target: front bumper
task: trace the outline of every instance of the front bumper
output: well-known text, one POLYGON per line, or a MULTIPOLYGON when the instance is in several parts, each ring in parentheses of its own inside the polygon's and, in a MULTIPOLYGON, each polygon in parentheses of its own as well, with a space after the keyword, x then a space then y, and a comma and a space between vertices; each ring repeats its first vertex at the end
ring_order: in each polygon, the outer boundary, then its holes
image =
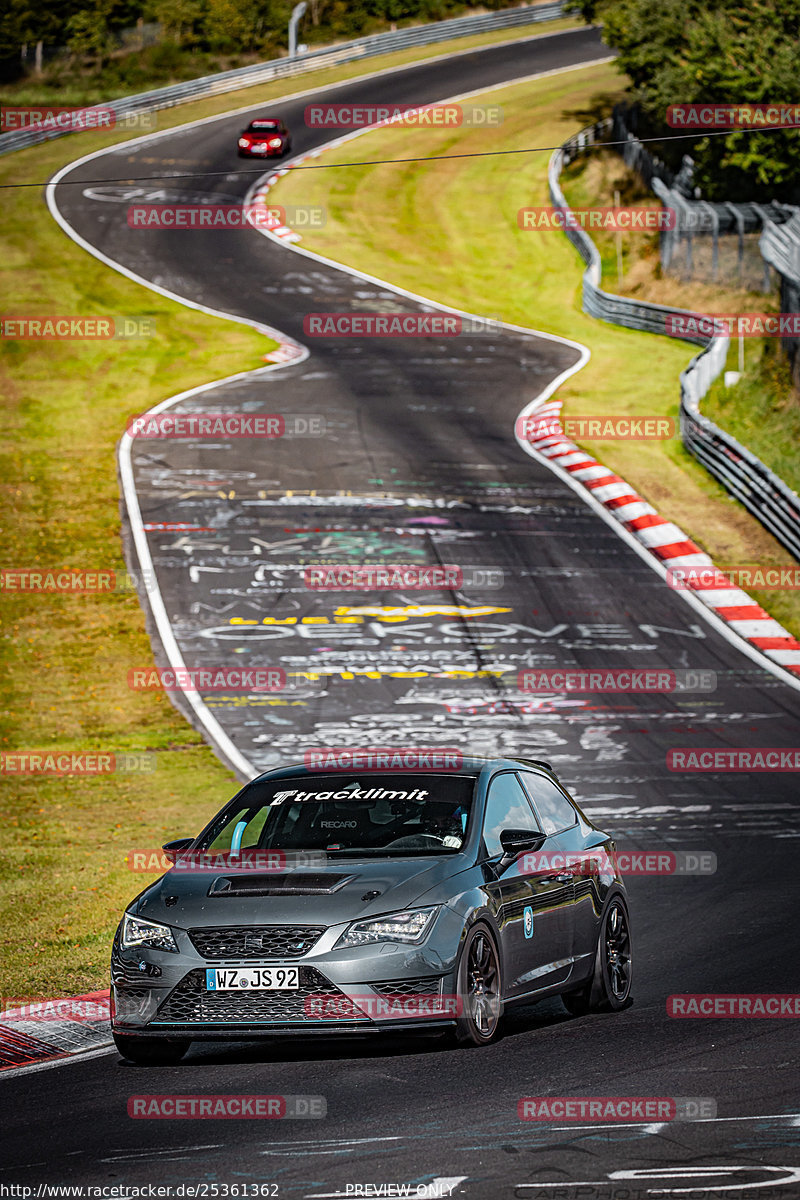
POLYGON ((256 151, 250 147, 246 148, 238 147, 238 153, 240 157, 256 158, 263 159, 273 157, 281 157, 286 147, 282 147, 256 151))
MULTIPOLYGON (((453 952, 443 957, 439 949, 441 938, 429 936, 422 945, 380 944, 333 950, 341 928, 327 929, 310 952, 299 957, 280 956, 299 968, 299 988, 285 991, 206 991, 205 972, 207 967, 246 967, 274 965, 278 958, 271 956, 223 959, 199 953, 186 931, 174 930, 180 953, 135 948, 123 950, 115 938, 111 967, 112 1030, 130 1036, 183 1036, 198 1040, 264 1037, 278 1034, 325 1035, 447 1027, 453 1024, 457 1008, 453 998, 458 936, 449 938, 453 952)), ((442 923, 448 928, 450 913, 442 923)))

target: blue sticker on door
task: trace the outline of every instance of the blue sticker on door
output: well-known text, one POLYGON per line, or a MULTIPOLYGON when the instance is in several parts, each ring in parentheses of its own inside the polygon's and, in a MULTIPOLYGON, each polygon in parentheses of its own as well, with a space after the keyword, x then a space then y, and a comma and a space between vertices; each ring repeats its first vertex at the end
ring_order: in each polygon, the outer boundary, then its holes
POLYGON ((523 921, 524 935, 526 939, 530 939, 533 935, 534 918, 533 917, 533 910, 531 906, 525 906, 523 913, 523 921))

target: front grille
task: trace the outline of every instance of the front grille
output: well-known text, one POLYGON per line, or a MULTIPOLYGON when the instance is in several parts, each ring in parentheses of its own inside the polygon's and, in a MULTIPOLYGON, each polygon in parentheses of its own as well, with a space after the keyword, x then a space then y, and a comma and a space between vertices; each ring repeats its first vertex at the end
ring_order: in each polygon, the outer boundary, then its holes
POLYGON ((121 984, 114 980, 119 996, 130 1000, 133 1002, 146 1000, 151 995, 151 989, 147 987, 137 986, 132 986, 126 983, 121 984))
POLYGON ((439 996, 441 988, 441 977, 426 977, 424 978, 376 983, 369 984, 379 994, 389 996, 393 995, 400 996, 439 996))
MULTIPOLYGON (((151 1024, 223 1024, 238 1025, 304 1023, 337 1024, 336 1020, 321 1020, 306 1012, 306 999, 311 996, 332 998, 343 1002, 344 1011, 351 1011, 343 993, 313 967, 299 967, 300 988, 290 991, 205 992, 205 970, 197 969, 187 974, 162 1005, 151 1024)), ((368 1021, 368 1017, 347 1016, 345 1022, 368 1021)))
POLYGON ((188 930, 189 937, 196 950, 207 960, 267 960, 271 959, 290 960, 299 958, 311 950, 325 931, 325 927, 299 926, 282 926, 214 927, 188 930))

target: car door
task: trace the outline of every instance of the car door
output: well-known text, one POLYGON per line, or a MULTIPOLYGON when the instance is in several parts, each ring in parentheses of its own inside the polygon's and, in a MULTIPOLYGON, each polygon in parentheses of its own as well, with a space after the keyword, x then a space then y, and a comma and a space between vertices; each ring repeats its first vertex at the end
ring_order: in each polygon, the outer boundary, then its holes
POLYGON ((597 925, 592 896, 591 861, 583 861, 584 841, 576 810, 566 792, 557 785, 555 781, 539 773, 524 771, 520 775, 534 806, 537 818, 555 853, 552 875, 563 886, 562 910, 565 953, 576 959, 593 952, 597 925), (564 863, 558 861, 563 853, 564 863))
MULTIPOLYGON (((513 997, 545 987, 568 976, 569 934, 568 923, 562 912, 564 886, 550 873, 530 873, 525 853, 503 871, 498 871, 497 864, 502 856, 500 834, 505 829, 531 830, 532 835, 542 831, 524 788, 513 770, 494 775, 489 785, 483 823, 483 838, 486 857, 494 863, 488 870, 493 873, 484 886, 501 933, 506 996, 513 997)), ((548 838, 537 855, 553 849, 548 838)))

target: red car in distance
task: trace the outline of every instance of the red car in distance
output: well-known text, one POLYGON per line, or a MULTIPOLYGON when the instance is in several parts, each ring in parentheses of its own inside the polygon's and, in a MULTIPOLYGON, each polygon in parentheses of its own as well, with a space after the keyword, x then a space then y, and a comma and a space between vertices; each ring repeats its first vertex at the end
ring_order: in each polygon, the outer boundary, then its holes
POLYGON ((291 150, 291 134, 279 118, 261 117, 252 120, 246 129, 241 132, 238 141, 238 156, 263 158, 272 157, 281 157, 291 150))

